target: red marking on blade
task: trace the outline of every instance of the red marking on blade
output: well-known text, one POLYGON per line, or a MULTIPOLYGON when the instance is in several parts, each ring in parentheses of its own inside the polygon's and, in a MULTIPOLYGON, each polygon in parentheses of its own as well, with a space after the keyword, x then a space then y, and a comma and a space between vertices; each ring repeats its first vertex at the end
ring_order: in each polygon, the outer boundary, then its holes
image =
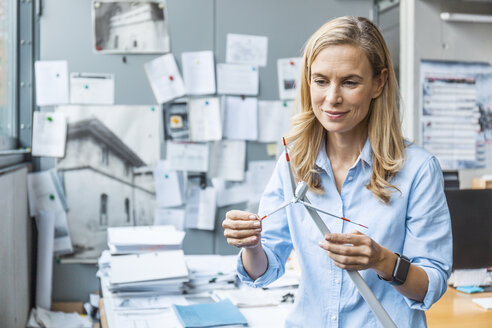
POLYGON ((348 222, 352 222, 348 219, 343 217, 341 217, 341 219, 347 221, 348 222))
POLYGON ((288 154, 286 151, 286 158, 287 162, 290 162, 290 159, 288 154))
POLYGON ((368 229, 368 227, 364 225, 360 224, 359 225, 361 226, 367 229, 368 229))
POLYGON ((283 138, 283 142, 284 146, 286 146, 286 142, 284 136, 283 138))
POLYGON ((267 216, 266 215, 259 220, 261 220, 265 219, 267 216))

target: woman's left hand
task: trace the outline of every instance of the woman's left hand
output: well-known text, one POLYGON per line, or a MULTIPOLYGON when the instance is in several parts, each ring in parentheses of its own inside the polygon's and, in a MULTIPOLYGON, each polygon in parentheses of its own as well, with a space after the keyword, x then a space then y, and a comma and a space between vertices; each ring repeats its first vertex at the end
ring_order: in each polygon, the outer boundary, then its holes
POLYGON ((343 269, 350 270, 363 270, 376 267, 383 259, 383 248, 377 243, 369 237, 358 231, 353 231, 351 232, 342 234, 340 233, 331 233, 325 235, 325 240, 319 242, 319 246, 324 249, 337 266, 343 269))

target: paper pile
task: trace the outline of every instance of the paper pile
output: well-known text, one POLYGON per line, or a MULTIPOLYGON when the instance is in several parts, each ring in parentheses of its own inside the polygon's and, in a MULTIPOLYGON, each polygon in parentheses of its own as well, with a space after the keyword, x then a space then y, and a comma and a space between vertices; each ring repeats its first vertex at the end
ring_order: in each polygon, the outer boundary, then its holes
POLYGON ((236 278, 236 267, 237 255, 226 256, 216 255, 186 255, 186 261, 190 274, 190 279, 185 285, 185 289, 187 293, 198 293, 220 289, 231 289, 235 288, 236 278))

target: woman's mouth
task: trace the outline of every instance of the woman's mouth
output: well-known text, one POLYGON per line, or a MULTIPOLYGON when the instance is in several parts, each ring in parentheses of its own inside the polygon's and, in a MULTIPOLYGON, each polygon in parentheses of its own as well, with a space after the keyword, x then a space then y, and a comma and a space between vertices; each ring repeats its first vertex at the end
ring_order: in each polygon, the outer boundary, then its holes
POLYGON ((333 111, 324 111, 324 113, 329 117, 327 118, 333 119, 337 119, 341 118, 347 114, 349 112, 333 111))

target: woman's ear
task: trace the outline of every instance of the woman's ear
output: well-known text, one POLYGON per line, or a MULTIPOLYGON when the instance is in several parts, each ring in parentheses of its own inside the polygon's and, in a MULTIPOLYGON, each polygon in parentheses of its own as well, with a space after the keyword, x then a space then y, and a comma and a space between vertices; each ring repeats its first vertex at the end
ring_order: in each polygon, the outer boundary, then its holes
POLYGON ((373 82, 373 92, 372 97, 373 99, 378 98, 381 94, 384 87, 387 81, 388 75, 388 70, 387 68, 383 68, 380 72, 375 78, 373 82))

